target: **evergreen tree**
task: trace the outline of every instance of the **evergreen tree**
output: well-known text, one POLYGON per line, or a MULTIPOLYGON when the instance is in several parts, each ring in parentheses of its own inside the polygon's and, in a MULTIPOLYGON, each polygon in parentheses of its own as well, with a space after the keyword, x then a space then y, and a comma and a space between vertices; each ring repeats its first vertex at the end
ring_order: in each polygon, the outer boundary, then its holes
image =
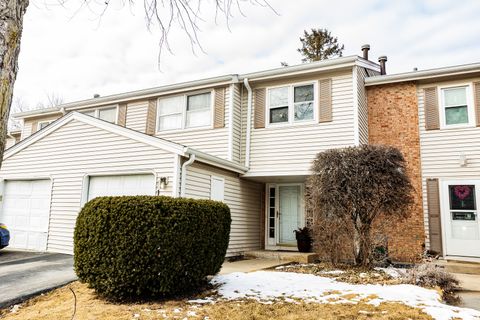
POLYGON ((304 36, 299 38, 302 44, 302 48, 296 50, 301 53, 304 58, 302 60, 303 63, 328 59, 332 57, 341 57, 344 49, 344 45, 338 43, 337 37, 332 37, 331 32, 326 29, 316 29, 312 28, 310 33, 305 30, 304 32, 304 36))

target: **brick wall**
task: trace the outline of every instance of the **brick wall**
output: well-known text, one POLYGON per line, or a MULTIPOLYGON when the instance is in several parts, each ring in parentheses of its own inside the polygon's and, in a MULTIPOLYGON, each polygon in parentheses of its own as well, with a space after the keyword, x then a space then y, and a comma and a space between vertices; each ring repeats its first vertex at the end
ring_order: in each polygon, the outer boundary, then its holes
POLYGON ((407 162, 408 170, 415 192, 415 203, 410 217, 406 221, 390 226, 388 243, 390 256, 395 260, 407 262, 413 262, 421 257, 425 240, 422 200, 422 188, 420 154, 420 147, 418 109, 416 90, 416 85, 411 82, 367 87, 368 112, 369 144, 389 145, 399 148, 402 152, 407 162))

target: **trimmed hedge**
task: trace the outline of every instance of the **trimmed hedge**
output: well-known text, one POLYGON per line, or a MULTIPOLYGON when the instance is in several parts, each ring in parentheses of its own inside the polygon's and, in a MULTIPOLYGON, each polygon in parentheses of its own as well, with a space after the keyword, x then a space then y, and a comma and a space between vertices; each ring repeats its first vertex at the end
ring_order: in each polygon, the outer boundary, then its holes
POLYGON ((87 203, 78 215, 74 235, 74 264, 77 275, 82 282, 86 282, 100 294, 111 299, 139 298, 174 295, 193 290, 204 284, 207 276, 215 274, 219 271, 224 260, 228 246, 231 220, 230 211, 227 205, 217 201, 175 198, 160 196, 123 196, 121 197, 102 197, 96 198, 87 203))

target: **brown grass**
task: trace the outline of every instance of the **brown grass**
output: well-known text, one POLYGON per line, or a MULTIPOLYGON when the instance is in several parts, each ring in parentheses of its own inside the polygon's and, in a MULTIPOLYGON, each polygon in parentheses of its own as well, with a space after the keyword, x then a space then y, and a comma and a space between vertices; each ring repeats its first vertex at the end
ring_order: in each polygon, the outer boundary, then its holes
POLYGON ((10 309, 0 311, 0 318, 8 320, 41 319, 48 320, 71 319, 74 306, 74 299, 70 287, 76 292, 77 300, 75 320, 90 319, 186 319, 221 319, 244 320, 290 319, 396 319, 431 319, 431 317, 417 309, 396 303, 384 303, 377 307, 367 304, 363 301, 357 304, 323 304, 298 302, 290 303, 280 301, 270 304, 265 304, 254 301, 225 301, 207 305, 191 304, 185 300, 179 301, 173 300, 167 301, 133 304, 119 304, 108 302, 97 297, 94 292, 85 285, 78 282, 75 282, 67 286, 30 300, 25 303, 13 314, 10 309))

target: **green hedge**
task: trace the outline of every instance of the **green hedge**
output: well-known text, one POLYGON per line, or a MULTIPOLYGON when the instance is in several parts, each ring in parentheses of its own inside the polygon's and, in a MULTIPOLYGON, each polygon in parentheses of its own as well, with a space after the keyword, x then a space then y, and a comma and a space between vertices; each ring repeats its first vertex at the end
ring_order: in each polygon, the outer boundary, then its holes
POLYGON ((174 295, 192 290, 202 285, 208 275, 213 275, 219 271, 224 260, 228 246, 231 220, 230 211, 227 205, 217 201, 187 199, 158 196, 125 196, 121 197, 100 197, 92 200, 83 207, 77 219, 74 235, 74 264, 76 273, 80 280, 87 283, 101 295, 114 299, 174 295))

